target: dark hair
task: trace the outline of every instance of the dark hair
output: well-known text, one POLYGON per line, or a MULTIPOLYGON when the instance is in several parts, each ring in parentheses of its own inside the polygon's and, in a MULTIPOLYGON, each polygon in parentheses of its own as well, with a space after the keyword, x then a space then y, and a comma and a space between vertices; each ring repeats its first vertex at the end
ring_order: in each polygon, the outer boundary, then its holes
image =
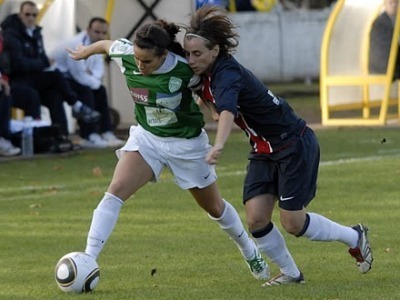
POLYGON ((239 35, 236 31, 236 27, 228 16, 227 14, 227 10, 219 6, 204 5, 197 10, 191 17, 189 25, 186 29, 186 34, 194 34, 203 37, 206 42, 206 47, 210 49, 217 45, 220 47, 219 56, 224 56, 233 53, 235 49, 239 44, 238 39, 239 35))
POLYGON ((21 3, 20 8, 20 12, 22 12, 22 11, 24 7, 24 6, 28 6, 37 7, 36 3, 35 3, 32 1, 25 1, 21 3))
POLYGON ((184 52, 182 47, 180 43, 176 41, 176 34, 180 31, 180 27, 174 23, 170 23, 164 20, 159 20, 152 23, 146 24, 141 26, 137 31, 135 35, 134 44, 140 48, 145 49, 154 49, 157 56, 160 56, 167 50, 179 55, 184 56, 184 52))
POLYGON ((108 25, 107 19, 106 21, 104 18, 98 17, 92 17, 94 18, 90 19, 88 26, 88 28, 91 28, 93 24, 93 23, 98 22, 103 24, 107 24, 108 25))

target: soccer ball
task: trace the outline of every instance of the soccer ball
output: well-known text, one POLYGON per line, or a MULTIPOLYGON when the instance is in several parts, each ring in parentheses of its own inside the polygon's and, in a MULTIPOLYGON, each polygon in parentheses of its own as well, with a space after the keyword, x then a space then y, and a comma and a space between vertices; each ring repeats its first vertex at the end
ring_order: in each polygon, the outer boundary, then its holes
POLYGON ((99 283, 100 275, 100 271, 96 260, 87 254, 82 252, 74 252, 64 255, 58 262, 55 269, 55 279, 59 288, 64 292, 81 293, 93 291, 99 283))

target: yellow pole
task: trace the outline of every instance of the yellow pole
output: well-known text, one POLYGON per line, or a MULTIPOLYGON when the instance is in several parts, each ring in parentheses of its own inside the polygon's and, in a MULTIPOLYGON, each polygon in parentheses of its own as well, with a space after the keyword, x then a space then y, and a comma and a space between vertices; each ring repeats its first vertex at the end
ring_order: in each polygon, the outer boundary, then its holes
POLYGON ((329 17, 325 28, 323 36, 321 45, 320 66, 320 96, 321 114, 322 124, 325 125, 329 118, 329 103, 328 98, 329 88, 326 79, 328 77, 329 51, 329 46, 332 33, 332 29, 335 23, 339 13, 344 5, 345 0, 339 0, 336 4, 329 17))
POLYGON ((111 21, 114 7, 115 3, 115 0, 110 0, 107 2, 106 15, 105 13, 105 18, 110 25, 111 23, 111 21))
POLYGON ((400 12, 400 5, 397 10, 396 19, 392 40, 389 58, 388 65, 388 69, 386 73, 387 79, 385 86, 385 94, 379 116, 379 120, 384 124, 386 122, 387 116, 388 107, 388 103, 390 96, 391 85, 396 63, 397 56, 398 50, 398 39, 400 32, 400 18, 399 20, 400 12))
POLYGON ((229 0, 229 11, 231 12, 235 12, 237 11, 236 7, 236 3, 235 0, 229 0))
POLYGON ((47 11, 50 6, 53 2, 55 0, 46 0, 42 8, 39 12, 37 19, 37 23, 40 23, 41 20, 44 15, 47 11))

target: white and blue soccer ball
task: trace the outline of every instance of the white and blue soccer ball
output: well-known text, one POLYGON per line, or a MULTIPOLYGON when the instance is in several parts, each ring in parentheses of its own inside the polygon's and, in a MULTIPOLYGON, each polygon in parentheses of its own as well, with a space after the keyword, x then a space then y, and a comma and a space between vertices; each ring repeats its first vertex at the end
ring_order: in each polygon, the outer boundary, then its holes
POLYGON ((63 291, 69 293, 84 293, 93 291, 99 283, 100 275, 100 271, 96 260, 84 252, 74 252, 64 255, 58 262, 55 269, 55 279, 59 288, 63 291))

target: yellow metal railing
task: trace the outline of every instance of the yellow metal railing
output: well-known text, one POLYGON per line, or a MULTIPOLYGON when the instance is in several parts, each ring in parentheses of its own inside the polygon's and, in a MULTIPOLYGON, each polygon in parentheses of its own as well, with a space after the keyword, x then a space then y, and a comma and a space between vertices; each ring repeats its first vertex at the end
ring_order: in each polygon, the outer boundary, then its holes
MULTIPOLYGON (((347 12, 348 16, 355 18, 354 9, 357 10, 357 5, 366 5, 369 0, 360 1, 350 0, 338 0, 328 19, 322 41, 321 48, 320 75, 320 95, 322 122, 325 125, 384 125, 389 117, 388 112, 389 107, 397 104, 396 108, 399 113, 395 116, 400 119, 400 102, 399 98, 400 86, 396 86, 398 96, 395 98, 391 97, 392 80, 397 57, 398 43, 398 39, 400 31, 400 17, 396 18, 387 71, 386 74, 369 74, 368 70, 369 52, 369 34, 373 22, 381 11, 384 0, 380 1, 369 2, 371 11, 367 11, 370 19, 358 23, 368 24, 364 29, 360 46, 361 52, 358 59, 360 64, 360 74, 350 75, 345 70, 342 74, 336 69, 333 76, 330 72, 330 52, 335 53, 334 45, 342 43, 350 43, 354 41, 337 40, 331 41, 334 39, 342 39, 343 37, 337 34, 333 37, 333 33, 336 24, 339 18, 344 18, 342 15, 345 8, 349 9, 347 12), (336 101, 330 93, 332 89, 343 89, 344 93, 346 88, 352 88, 359 89, 360 100, 348 99, 348 103, 342 101, 336 101), (352 114, 347 114, 346 117, 333 117, 333 112, 354 110, 359 108, 361 117, 352 117, 352 114), (378 99, 372 99, 370 90, 377 87, 383 88, 383 92, 378 99), (375 108, 373 115, 372 108, 375 108)), ((349 26, 345 29, 351 31, 353 27, 349 26)), ((400 16, 400 6, 396 15, 400 16)), ((351 97, 350 92, 348 97, 351 97)))

